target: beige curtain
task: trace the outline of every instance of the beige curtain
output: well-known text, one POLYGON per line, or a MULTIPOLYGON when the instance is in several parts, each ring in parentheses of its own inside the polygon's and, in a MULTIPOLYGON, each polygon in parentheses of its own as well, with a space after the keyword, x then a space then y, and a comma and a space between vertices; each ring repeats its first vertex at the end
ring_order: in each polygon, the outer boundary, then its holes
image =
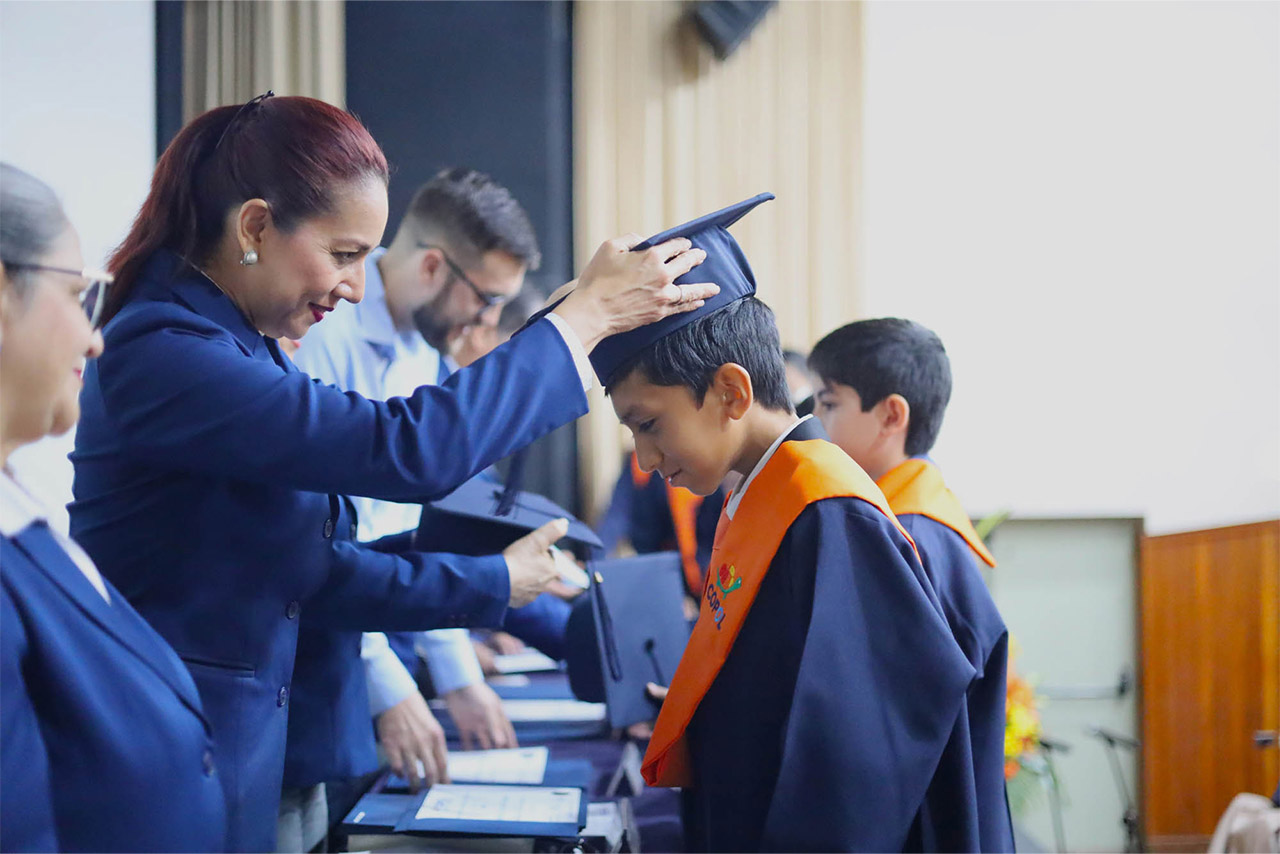
POLYGON ((185 0, 183 104, 184 122, 213 107, 243 102, 270 89, 278 95, 305 95, 345 107, 345 49, 344 4, 341 0, 273 0, 259 3, 246 0, 185 0))
MULTIPOLYGON (((648 234, 763 191, 775 192, 778 200, 759 207, 732 229, 756 271, 760 297, 776 311, 783 344, 807 350, 824 333, 856 317, 861 90, 861 7, 855 2, 781 2, 727 61, 718 61, 687 19, 688 5, 677 2, 583 2, 574 7, 574 112, 575 250, 583 265, 603 239, 628 231, 648 234)), ((619 471, 625 440, 610 406, 598 389, 579 432, 585 506, 600 510, 619 471)))

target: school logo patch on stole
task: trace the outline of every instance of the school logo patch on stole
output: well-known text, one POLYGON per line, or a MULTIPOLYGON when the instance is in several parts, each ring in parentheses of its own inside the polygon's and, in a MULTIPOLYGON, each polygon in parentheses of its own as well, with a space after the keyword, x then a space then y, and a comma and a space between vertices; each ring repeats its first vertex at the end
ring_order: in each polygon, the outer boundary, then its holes
POLYGON ((706 590, 707 602, 710 608, 717 630, 719 630, 725 616, 723 602, 729 594, 740 587, 742 583, 742 578, 737 576, 736 567, 731 565, 722 563, 714 580, 714 585, 708 586, 706 590))

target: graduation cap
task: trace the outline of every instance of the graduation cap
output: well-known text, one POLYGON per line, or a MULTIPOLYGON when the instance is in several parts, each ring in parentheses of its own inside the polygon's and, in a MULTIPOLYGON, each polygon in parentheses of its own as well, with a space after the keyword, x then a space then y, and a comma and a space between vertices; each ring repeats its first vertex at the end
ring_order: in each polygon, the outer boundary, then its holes
MULTIPOLYGON (((771 193, 762 193, 751 198, 654 235, 633 247, 632 251, 641 251, 676 237, 686 237, 696 247, 708 253, 702 264, 675 280, 676 284, 692 284, 714 282, 721 290, 696 310, 672 315, 654 323, 602 339, 590 353, 590 360, 602 385, 607 387, 619 368, 637 354, 658 340, 695 321, 736 301, 752 295, 757 291, 754 275, 744 253, 727 229, 758 205, 776 197, 771 193)), ((517 334, 537 322, 563 302, 567 294, 533 315, 517 334)))
POLYGON ((593 581, 588 595, 576 599, 566 629, 566 659, 571 689, 580 700, 607 703, 609 724, 616 729, 655 719, 661 706, 647 695, 646 683, 670 684, 691 632, 683 612, 682 560, 677 552, 663 552, 628 558, 597 561, 588 566, 593 581))
POLYGON ((482 555, 498 553, 527 533, 557 518, 569 519, 569 528, 565 539, 590 555, 603 554, 603 545, 592 529, 554 502, 542 496, 521 490, 525 451, 513 455, 506 484, 487 474, 477 475, 445 497, 424 506, 414 542, 416 550, 469 555, 482 555))
POLYGON ((591 352, 590 359, 602 385, 607 387, 618 369, 634 356, 658 340, 699 319, 736 301, 755 294, 756 286, 754 275, 743 251, 727 229, 760 204, 776 197, 771 193, 762 193, 753 197, 659 233, 634 246, 632 251, 642 251, 673 238, 682 237, 689 239, 695 248, 703 249, 708 254, 704 262, 676 280, 676 284, 715 282, 721 289, 699 309, 669 316, 657 322, 605 338, 591 352))

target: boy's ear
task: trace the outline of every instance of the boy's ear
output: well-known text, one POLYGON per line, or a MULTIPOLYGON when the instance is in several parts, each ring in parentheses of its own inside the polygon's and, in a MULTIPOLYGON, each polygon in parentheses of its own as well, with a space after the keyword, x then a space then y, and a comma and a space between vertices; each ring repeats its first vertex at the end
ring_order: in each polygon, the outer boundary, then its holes
POLYGON ((901 435, 904 441, 909 426, 910 410, 909 402, 901 394, 893 393, 884 398, 877 406, 881 430, 884 435, 891 436, 901 435))
POLYGON ((742 366, 730 362, 722 365, 715 373, 708 394, 715 395, 718 402, 732 420, 739 420, 744 416, 754 401, 754 393, 750 375, 742 366))

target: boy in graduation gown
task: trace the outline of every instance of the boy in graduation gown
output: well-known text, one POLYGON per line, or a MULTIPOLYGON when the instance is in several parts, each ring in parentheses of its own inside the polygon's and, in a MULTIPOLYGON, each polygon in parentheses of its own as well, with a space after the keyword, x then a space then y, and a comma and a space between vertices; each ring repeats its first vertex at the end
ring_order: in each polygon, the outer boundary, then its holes
POLYGON ((712 494, 731 470, 746 478, 725 503, 700 604, 700 615, 661 711, 641 769, 649 785, 686 787, 686 835, 695 850, 901 850, 920 833, 925 796, 947 753, 973 672, 950 632, 911 543, 873 482, 848 456, 826 440, 817 421, 797 419, 789 398, 776 325, 768 308, 756 299, 752 270, 726 227, 772 195, 764 194, 644 241, 637 248, 682 235, 709 254, 696 279, 717 282, 721 292, 697 310, 603 341, 592 354, 593 365, 621 420, 634 433, 639 466, 700 495, 712 494))
MULTIPOLYGON (((912 537, 956 639, 978 676, 968 690, 966 711, 973 758, 974 789, 978 811, 979 848, 983 851, 1013 851, 1013 841, 1003 773, 1008 632, 981 576, 977 560, 993 568, 996 564, 935 464, 926 456, 936 440, 951 390, 950 364, 942 343, 932 331, 909 320, 890 318, 854 322, 829 333, 814 349, 809 363, 822 382, 815 409, 828 435, 877 481, 896 517, 912 537)), ((945 812, 951 806, 931 793, 927 807, 934 812, 945 812)))

